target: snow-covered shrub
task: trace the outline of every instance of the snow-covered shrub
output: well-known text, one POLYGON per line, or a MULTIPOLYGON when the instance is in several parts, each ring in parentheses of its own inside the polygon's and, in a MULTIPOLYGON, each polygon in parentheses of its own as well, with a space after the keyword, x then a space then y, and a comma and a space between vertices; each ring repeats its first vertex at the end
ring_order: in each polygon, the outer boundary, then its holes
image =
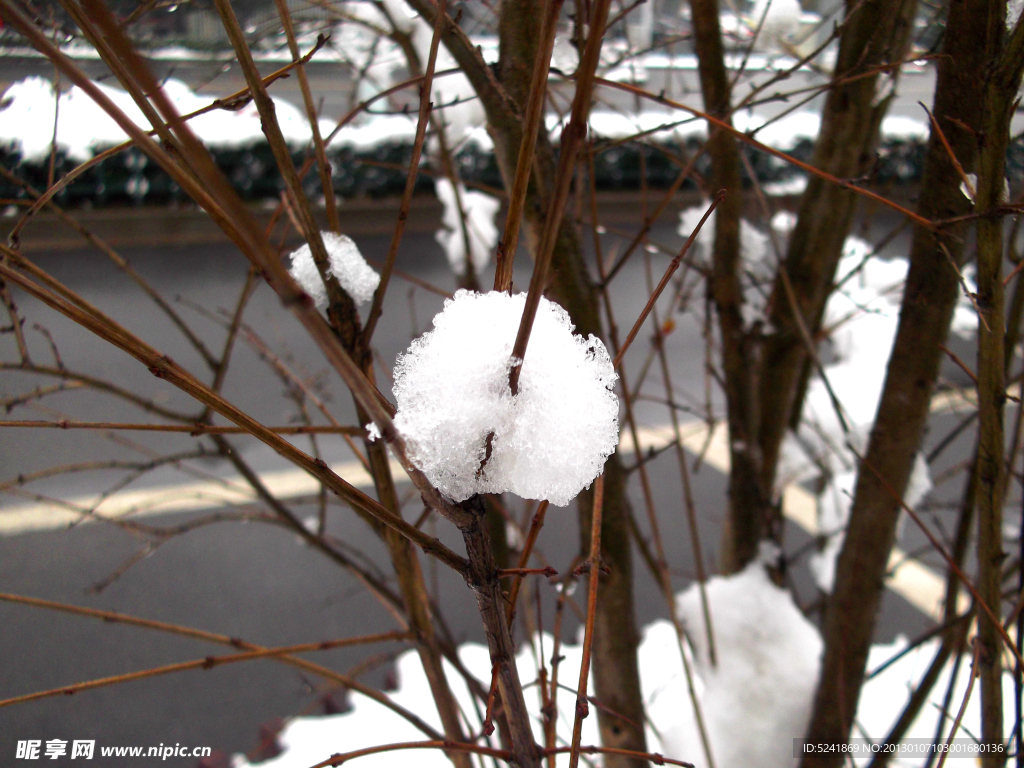
MULTIPOLYGON (((363 303, 371 299, 380 281, 380 276, 365 260, 351 238, 328 231, 321 233, 330 261, 330 271, 339 281, 343 289, 358 303, 363 303)), ((313 299, 319 309, 324 309, 328 305, 328 299, 326 289, 312 256, 310 246, 305 244, 290 255, 291 263, 290 274, 313 299)))
POLYGON ((563 506, 593 481, 618 443, 618 400, 612 389, 617 377, 605 346, 598 338, 575 336, 567 311, 542 297, 532 332, 515 397, 508 388, 512 350, 525 303, 525 294, 477 293, 462 290, 445 303, 444 310, 433 319, 434 329, 416 340, 396 363, 394 392, 398 406, 395 424, 408 442, 412 460, 439 489, 458 502, 478 493, 511 491, 524 498, 546 499, 563 506))

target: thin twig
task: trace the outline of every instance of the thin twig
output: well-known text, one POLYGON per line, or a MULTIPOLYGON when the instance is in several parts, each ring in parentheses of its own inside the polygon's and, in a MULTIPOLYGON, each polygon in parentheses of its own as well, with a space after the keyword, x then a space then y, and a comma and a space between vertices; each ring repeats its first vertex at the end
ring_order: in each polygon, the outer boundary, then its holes
POLYGON ((594 483, 590 551, 587 563, 589 570, 589 585, 586 623, 576 704, 570 756, 570 768, 577 768, 579 760, 582 729, 582 721, 590 714, 587 693, 597 606, 597 596, 600 573, 601 549, 601 529, 604 495, 604 474, 599 476, 594 483))

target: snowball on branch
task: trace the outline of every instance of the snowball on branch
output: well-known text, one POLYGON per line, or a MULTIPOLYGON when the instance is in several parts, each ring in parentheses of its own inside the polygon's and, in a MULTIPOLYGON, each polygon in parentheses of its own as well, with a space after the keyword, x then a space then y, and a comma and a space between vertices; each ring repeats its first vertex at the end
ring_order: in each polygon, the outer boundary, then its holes
POLYGON ((547 499, 557 505, 565 505, 596 478, 618 441, 618 400, 612 389, 617 378, 605 345, 598 338, 575 335, 567 311, 542 297, 514 398, 508 383, 512 350, 525 303, 525 296, 494 292, 482 294, 459 290, 434 319, 434 329, 414 341, 396 363, 394 392, 399 407, 394 423, 407 442, 413 462, 443 492, 458 502, 475 494, 512 492, 524 498, 547 499))
MULTIPOLYGON (((344 290, 359 304, 370 300, 380 281, 380 276, 365 260, 351 238, 331 232, 321 232, 330 263, 329 273, 336 277, 344 290)), ((326 309, 328 302, 326 289, 312 256, 310 247, 307 243, 290 255, 291 262, 290 273, 306 293, 310 295, 319 309, 326 309)))

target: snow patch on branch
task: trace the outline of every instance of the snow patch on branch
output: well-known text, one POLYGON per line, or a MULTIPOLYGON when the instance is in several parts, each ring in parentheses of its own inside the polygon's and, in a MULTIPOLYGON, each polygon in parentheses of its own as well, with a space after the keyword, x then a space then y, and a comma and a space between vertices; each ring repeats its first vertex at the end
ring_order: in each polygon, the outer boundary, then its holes
POLYGON ((533 327, 516 397, 511 396, 508 381, 513 346, 525 304, 525 294, 477 293, 461 290, 445 303, 444 310, 433 319, 434 329, 414 341, 396 363, 394 392, 399 407, 394 424, 407 441, 412 459, 434 485, 457 502, 479 493, 513 492, 524 498, 546 499, 563 507, 595 478, 618 443, 618 400, 612 389, 617 378, 606 348, 598 338, 575 336, 567 311, 542 297, 533 327))
MULTIPOLYGON (((346 236, 327 231, 321 233, 330 262, 329 273, 336 277, 344 290, 359 304, 370 300, 380 281, 380 276, 365 260, 352 239, 346 236)), ((311 297, 319 309, 325 309, 328 304, 327 291, 313 258, 308 242, 290 255, 291 263, 290 274, 311 297)))
POLYGON ((1024 8, 1024 0, 1008 0, 1007 4, 1006 27, 1008 31, 1012 31, 1019 19, 1024 8))
POLYGON ((444 207, 441 229, 437 230, 435 238, 442 247, 454 272, 460 276, 466 274, 466 240, 468 235, 470 254, 474 271, 478 275, 485 269, 496 246, 499 232, 494 221, 501 204, 499 199, 478 191, 468 191, 463 184, 458 184, 458 200, 452 182, 444 177, 435 181, 436 192, 444 207), (465 216, 465 235, 458 203, 460 199, 462 204, 462 212, 465 216))
MULTIPOLYGON (((748 328, 757 322, 766 322, 766 308, 774 280, 775 266, 771 236, 756 227, 745 219, 740 219, 740 246, 742 262, 741 282, 744 298, 742 309, 745 324, 748 328)), ((716 213, 712 212, 698 234, 694 244, 700 256, 710 263, 714 246, 716 213)), ((700 206, 688 208, 680 212, 680 223, 676 232, 685 239, 694 231, 710 204, 705 203, 700 206)))

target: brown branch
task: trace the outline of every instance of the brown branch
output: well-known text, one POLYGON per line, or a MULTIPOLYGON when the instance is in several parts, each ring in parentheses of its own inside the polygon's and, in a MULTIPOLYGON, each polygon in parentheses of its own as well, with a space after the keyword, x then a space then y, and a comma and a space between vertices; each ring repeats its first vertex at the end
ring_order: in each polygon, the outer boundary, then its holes
MULTIPOLYGON (((530 528, 520 556, 518 569, 520 573, 526 568, 543 524, 549 504, 548 500, 542 500, 533 516, 530 528)), ((522 575, 518 575, 513 581, 509 594, 508 605, 506 612, 506 622, 511 626, 515 615, 517 602, 523 579, 522 575)))
POLYGON ((514 760, 524 768, 534 768, 538 765, 537 748, 533 739, 530 716, 527 710, 515 658, 515 647, 512 641, 503 604, 499 573, 494 560, 490 537, 486 524, 486 510, 481 495, 471 497, 460 505, 468 522, 459 525, 465 544, 470 567, 465 578, 475 595, 479 612, 484 626, 493 669, 496 669, 498 688, 507 721, 514 760))
MULTIPOLYGON (((212 425, 200 423, 192 425, 175 425, 115 422, 81 422, 64 420, 58 421, 24 420, 0 420, 0 429, 5 427, 74 430, 115 430, 184 433, 194 436, 206 434, 249 434, 246 429, 236 426, 212 425)), ((281 435, 328 434, 361 435, 365 431, 358 427, 343 426, 300 425, 298 426, 267 426, 268 430, 281 435)))
MULTIPOLYGON (((23 277, 5 264, 0 263, 0 274, 46 304, 139 360, 156 376, 178 387, 237 425, 245 428, 284 457, 304 469, 323 483, 346 502, 395 529, 460 573, 466 573, 466 561, 432 537, 426 535, 392 513, 332 472, 323 462, 319 463, 213 392, 166 356, 161 354, 130 334, 108 318, 97 319, 23 277)), ((4 246, 0 246, 0 252, 11 253, 4 246)))
MULTIPOLYGON (((421 749, 440 749, 448 751, 461 751, 496 758, 514 763, 512 751, 473 744, 436 740, 434 741, 403 742, 365 748, 345 753, 335 754, 311 768, 327 768, 340 765, 360 757, 390 752, 421 749)), ((650 753, 626 749, 592 746, 581 746, 577 748, 577 753, 593 755, 598 754, 618 755, 646 760, 658 765, 670 765, 685 768, 694 768, 692 763, 666 757, 657 753, 650 753)), ((571 747, 542 749, 543 755, 550 756, 571 752, 571 747)))
POLYGON ((586 621, 579 682, 578 686, 570 758, 570 768, 576 768, 579 761, 582 722, 589 714, 587 694, 596 612, 597 596, 600 573, 601 531, 602 512, 604 499, 604 477, 602 473, 596 480, 594 485, 590 551, 587 563, 589 570, 589 585, 586 621))
POLYGON ((513 268, 527 195, 527 188, 531 177, 539 127, 544 117, 544 104, 547 93, 547 82, 558 17, 564 0, 545 0, 541 39, 536 51, 530 87, 530 94, 522 120, 522 133, 515 174, 509 195, 509 204, 504 233, 497 250, 494 291, 511 291, 513 268))
POLYGON ((195 419, 187 415, 168 410, 136 394, 104 380, 82 373, 52 367, 31 365, 27 367, 16 363, 0 363, 0 371, 16 371, 60 378, 79 383, 83 386, 102 391, 130 402, 144 410, 170 420, 189 423, 195 419))
MULTIPOLYGON (((103 621, 147 628, 251 651, 265 651, 263 647, 245 641, 238 638, 165 622, 139 618, 112 611, 100 610, 7 593, 0 593, 0 601, 59 611, 102 620, 103 621)), ((392 710, 408 721, 430 738, 441 738, 439 734, 416 715, 397 704, 389 697, 373 688, 364 684, 353 678, 299 657, 285 654, 268 656, 268 658, 306 671, 358 692, 392 710)))
POLYGON ((201 669, 206 670, 226 664, 255 660, 270 657, 347 647, 354 645, 395 640, 406 640, 411 638, 408 632, 390 632, 369 636, 246 651, 242 653, 222 656, 208 656, 204 658, 162 666, 154 668, 102 678, 0 700, 0 708, 8 706, 60 695, 70 696, 84 691, 189 670, 201 669))
POLYGON ((637 319, 613 361, 613 367, 618 368, 621 364, 624 355, 633 342, 667 284, 689 250, 707 219, 726 195, 726 190, 721 190, 712 202, 695 229, 690 235, 679 252, 670 263, 657 287, 649 298, 647 303, 637 319))
MULTIPOLYGON (((405 224, 415 186, 419 164, 432 105, 432 86, 441 32, 445 19, 444 9, 446 0, 439 0, 439 12, 435 21, 425 72, 420 88, 420 102, 417 125, 410 164, 400 205, 400 211, 385 260, 379 285, 375 292, 363 333, 363 337, 368 345, 382 312, 383 302, 399 247, 404 233, 405 224)), ((467 249, 466 259, 470 261, 470 254, 467 249)))
POLYGON ((558 168, 555 175, 554 191, 547 203, 546 216, 522 316, 512 353, 514 364, 510 367, 509 386, 514 397, 518 392, 518 383, 532 327, 543 292, 547 286, 548 273, 559 232, 579 150, 586 133, 596 72, 611 0, 598 0, 592 9, 590 31, 577 74, 577 86, 569 122, 562 132, 558 168))
MULTIPOLYGON (((332 231, 340 233, 340 226, 331 173, 331 167, 326 154, 326 146, 320 133, 319 118, 310 88, 304 65, 299 63, 296 69, 307 117, 311 128, 313 146, 325 201, 328 228, 332 231)), ((274 0, 283 25, 292 58, 298 62, 301 58, 289 9, 285 0, 274 0)))

